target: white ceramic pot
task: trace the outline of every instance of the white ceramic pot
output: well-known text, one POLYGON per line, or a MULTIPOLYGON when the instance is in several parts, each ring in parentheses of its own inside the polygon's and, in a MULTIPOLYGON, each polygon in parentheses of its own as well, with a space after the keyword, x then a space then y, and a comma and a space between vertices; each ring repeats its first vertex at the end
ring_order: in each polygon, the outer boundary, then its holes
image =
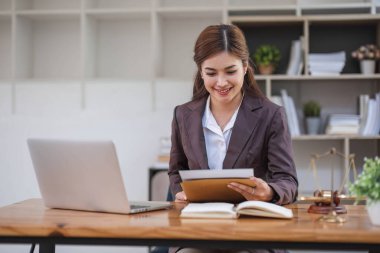
POLYGON ((380 226, 380 201, 375 201, 375 202, 367 200, 367 210, 371 221, 373 225, 380 226))
POLYGON ((376 65, 374 60, 361 60, 360 62, 360 66, 362 74, 366 75, 370 75, 375 73, 375 65, 376 65))

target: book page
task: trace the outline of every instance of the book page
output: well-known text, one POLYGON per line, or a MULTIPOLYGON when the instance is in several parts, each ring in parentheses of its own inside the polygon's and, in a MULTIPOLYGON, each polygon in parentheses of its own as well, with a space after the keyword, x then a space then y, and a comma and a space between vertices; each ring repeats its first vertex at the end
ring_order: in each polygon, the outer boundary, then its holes
POLYGON ((185 218, 237 218, 237 214, 234 210, 234 205, 229 203, 214 202, 212 203, 190 203, 183 209, 182 209, 180 217, 185 218))
POLYGON ((240 214, 250 215, 257 216, 265 217, 282 218, 286 218, 288 219, 293 217, 293 213, 291 209, 271 203, 260 201, 246 201, 239 204, 236 209, 236 212, 240 214))

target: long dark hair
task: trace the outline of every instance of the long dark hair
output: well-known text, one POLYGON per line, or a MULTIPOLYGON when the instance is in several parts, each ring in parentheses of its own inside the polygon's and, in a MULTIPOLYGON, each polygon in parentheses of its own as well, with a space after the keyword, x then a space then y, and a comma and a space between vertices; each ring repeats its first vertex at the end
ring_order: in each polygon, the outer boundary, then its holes
POLYGON ((254 70, 253 63, 249 56, 249 52, 243 32, 235 25, 230 25, 222 24, 220 25, 214 25, 206 27, 197 38, 194 49, 194 56, 193 58, 198 68, 194 79, 193 94, 192 100, 196 100, 209 95, 204 86, 203 80, 201 76, 201 64, 208 58, 220 52, 228 52, 241 59, 243 63, 248 66, 244 79, 243 89, 247 94, 258 97, 265 97, 259 88, 254 78, 254 70))

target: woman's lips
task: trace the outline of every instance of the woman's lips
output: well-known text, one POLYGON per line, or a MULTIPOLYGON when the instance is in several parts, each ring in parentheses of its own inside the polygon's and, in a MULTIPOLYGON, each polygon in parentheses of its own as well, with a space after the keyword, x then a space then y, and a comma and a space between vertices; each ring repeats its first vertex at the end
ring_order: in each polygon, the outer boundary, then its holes
POLYGON ((231 87, 232 88, 222 89, 215 89, 218 93, 219 95, 224 96, 228 95, 229 91, 233 88, 231 87))

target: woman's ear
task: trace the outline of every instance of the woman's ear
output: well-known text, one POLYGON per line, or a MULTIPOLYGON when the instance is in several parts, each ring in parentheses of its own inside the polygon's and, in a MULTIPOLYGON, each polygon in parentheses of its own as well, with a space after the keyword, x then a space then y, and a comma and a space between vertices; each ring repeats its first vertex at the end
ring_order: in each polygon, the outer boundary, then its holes
POLYGON ((243 61, 243 66, 244 74, 246 74, 248 69, 248 62, 243 61))

